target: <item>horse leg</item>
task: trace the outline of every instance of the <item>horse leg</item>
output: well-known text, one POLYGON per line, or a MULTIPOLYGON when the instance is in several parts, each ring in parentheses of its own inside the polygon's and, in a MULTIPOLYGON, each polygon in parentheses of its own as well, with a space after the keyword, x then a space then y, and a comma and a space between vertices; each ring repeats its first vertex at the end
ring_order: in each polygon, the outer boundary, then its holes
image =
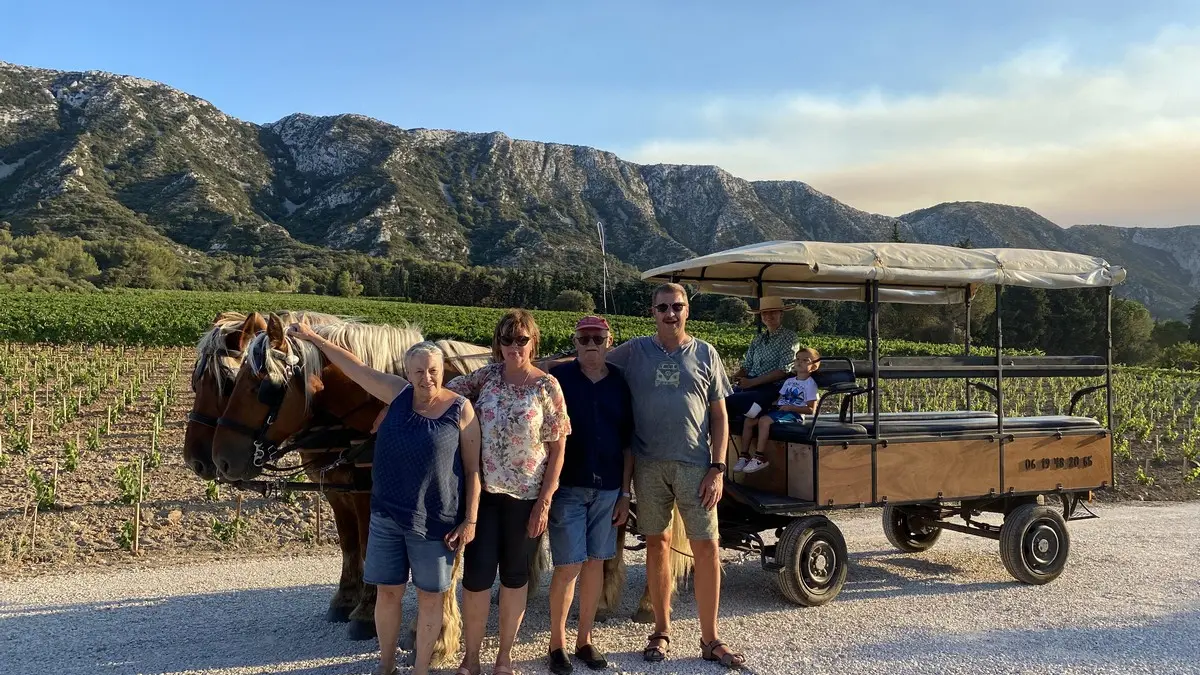
POLYGON ((356 564, 357 582, 357 601, 349 616, 350 622, 347 631, 350 640, 368 640, 377 636, 374 616, 377 593, 376 585, 363 582, 363 567, 366 555, 370 518, 370 494, 354 493, 349 496, 352 507, 357 537, 357 545, 353 552, 356 564))
POLYGON ((330 505, 333 512, 338 538, 339 547, 342 553, 342 569, 337 590, 330 602, 326 617, 329 622, 343 623, 350 620, 350 614, 358 599, 361 582, 362 566, 358 559, 358 530, 354 519, 353 506, 347 499, 347 495, 334 492, 323 493, 330 505))

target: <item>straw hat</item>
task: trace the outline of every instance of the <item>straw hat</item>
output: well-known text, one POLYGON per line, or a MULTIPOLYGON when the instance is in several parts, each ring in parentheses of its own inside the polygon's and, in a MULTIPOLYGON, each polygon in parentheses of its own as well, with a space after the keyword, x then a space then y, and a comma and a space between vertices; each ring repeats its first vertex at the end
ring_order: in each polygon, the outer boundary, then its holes
POLYGON ((789 311, 795 309, 795 305, 785 305, 781 297, 775 296, 763 296, 759 302, 759 308, 751 311, 756 314, 766 311, 778 310, 783 311, 789 311))

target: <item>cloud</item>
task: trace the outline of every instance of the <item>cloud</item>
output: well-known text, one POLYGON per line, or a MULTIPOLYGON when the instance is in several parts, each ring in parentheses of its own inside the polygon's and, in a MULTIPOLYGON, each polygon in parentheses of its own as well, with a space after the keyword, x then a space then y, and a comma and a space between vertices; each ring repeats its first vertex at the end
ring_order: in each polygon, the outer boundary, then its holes
POLYGON ((716 164, 746 179, 800 179, 858 208, 894 215, 945 201, 985 200, 1028 206, 1063 225, 1093 223, 1152 225, 1200 224, 1200 28, 1169 27, 1149 43, 1129 46, 1107 65, 1081 64, 1065 44, 1031 48, 1006 61, 945 84, 934 93, 895 95, 872 89, 844 99, 796 92, 762 99, 715 99, 699 107, 691 121, 700 131, 692 138, 664 138, 647 141, 628 154, 635 162, 716 164))

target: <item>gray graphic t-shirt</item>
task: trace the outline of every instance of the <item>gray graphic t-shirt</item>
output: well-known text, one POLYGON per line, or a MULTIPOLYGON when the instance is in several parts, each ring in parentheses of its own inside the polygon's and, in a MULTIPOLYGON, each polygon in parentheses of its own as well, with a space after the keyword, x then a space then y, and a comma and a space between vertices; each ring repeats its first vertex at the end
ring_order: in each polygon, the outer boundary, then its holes
POLYGON ((610 362, 622 368, 631 392, 634 411, 634 433, 632 447, 635 456, 655 460, 670 460, 705 466, 711 463, 709 404, 731 395, 732 389, 719 354, 710 344, 695 338, 669 355, 653 337, 638 337, 630 340, 615 348, 607 357, 610 362))

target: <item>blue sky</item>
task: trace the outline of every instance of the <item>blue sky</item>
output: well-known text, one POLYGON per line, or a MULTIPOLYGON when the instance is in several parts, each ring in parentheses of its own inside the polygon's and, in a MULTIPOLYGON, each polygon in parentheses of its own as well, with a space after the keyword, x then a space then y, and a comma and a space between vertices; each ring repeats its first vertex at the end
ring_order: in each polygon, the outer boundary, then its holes
POLYGON ((100 69, 154 79, 207 99, 230 115, 256 122, 269 122, 292 112, 366 114, 402 126, 505 132, 513 137, 598 146, 636 161, 716 163, 743 177, 802 179, 860 208, 894 214, 940 201, 983 199, 1030 205, 1064 225, 1080 222, 1157 225, 1200 222, 1200 204, 1156 181, 1141 169, 1168 165, 1175 174, 1190 160, 1179 150, 1200 139, 1190 88, 1200 87, 1200 77, 1185 75, 1200 47, 1200 3, 1091 1, 1027 2, 743 2, 309 2, 0 2, 0 13, 11 30, 0 43, 0 60, 68 70, 100 69), (1083 178, 1078 174, 1099 162, 1139 167, 1137 174, 1083 178), (1111 205, 1113 188, 1133 182, 1145 190, 1111 205), (1145 207, 1146 189, 1164 204, 1145 207), (1115 76, 1122 86, 1101 96, 1115 76))

